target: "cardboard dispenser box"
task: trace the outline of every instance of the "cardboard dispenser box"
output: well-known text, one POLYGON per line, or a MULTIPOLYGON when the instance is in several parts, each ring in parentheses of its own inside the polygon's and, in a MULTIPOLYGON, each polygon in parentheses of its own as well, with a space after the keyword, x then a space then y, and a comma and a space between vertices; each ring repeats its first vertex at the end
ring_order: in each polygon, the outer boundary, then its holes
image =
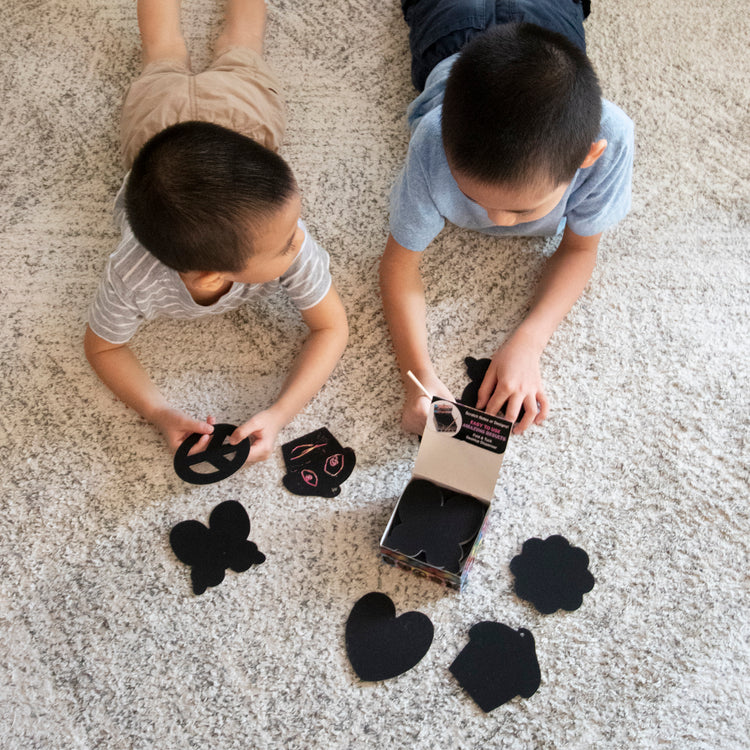
POLYGON ((388 564, 395 565, 459 590, 463 588, 482 540, 497 479, 512 426, 507 420, 457 403, 433 397, 426 425, 410 482, 399 499, 380 542, 381 557, 388 564))

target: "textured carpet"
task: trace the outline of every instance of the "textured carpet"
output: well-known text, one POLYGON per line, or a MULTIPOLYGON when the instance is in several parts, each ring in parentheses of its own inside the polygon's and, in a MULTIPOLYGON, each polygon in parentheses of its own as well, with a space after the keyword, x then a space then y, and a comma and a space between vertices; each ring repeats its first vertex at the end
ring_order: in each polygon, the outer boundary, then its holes
MULTIPOLYGON (((460 595, 378 562, 377 543, 413 464, 418 444, 399 429, 401 389, 378 298, 376 270, 387 232, 387 194, 407 145, 404 110, 411 97, 406 31, 396 0, 272 0, 267 55, 287 86, 290 126, 284 149, 304 192, 304 219, 330 253, 337 283, 351 317, 352 343, 324 391, 282 432, 285 441, 323 424, 358 453, 358 466, 336 500, 296 497, 282 489, 282 453, 215 486, 190 487, 176 477, 161 436, 110 395, 87 366, 81 346, 86 310, 115 239, 111 202, 122 177, 117 151, 118 103, 140 64, 133 0, 5 0, 0 21, 0 228, 2 512, 0 516, 0 745, 4 748, 747 748, 750 744, 748 537, 748 280, 750 32, 745 3, 598 1, 587 25, 590 52, 608 96, 631 114, 638 132, 633 209, 626 221, 605 236, 593 281, 548 346, 542 362, 552 409, 547 424, 511 441, 497 486, 485 542, 466 590, 460 595), (530 629, 535 638, 542 679, 538 693, 483 715, 447 669, 467 641, 468 628, 484 618, 530 629), (344 653, 344 624, 355 600, 374 589, 392 596, 398 613, 415 609, 429 615, 436 629, 432 647, 416 668, 386 683, 360 684, 344 653), (225 499, 240 499, 252 519, 251 535, 268 561, 196 597, 167 540, 171 526, 190 517, 206 522, 211 508, 225 499), (578 611, 544 616, 513 594, 509 563, 528 537, 558 533, 588 551, 596 584, 578 611)), ((133 346, 164 393, 183 409, 233 423, 246 418, 271 400, 305 331, 286 300, 281 299, 193 325, 157 321, 139 332, 133 346)), ((551 241, 490 239, 449 228, 425 259, 432 350, 441 376, 457 392, 464 386, 463 357, 489 355, 521 318, 551 241)), ((219 29, 222 6, 212 0, 185 2, 185 27, 199 67, 219 29)))

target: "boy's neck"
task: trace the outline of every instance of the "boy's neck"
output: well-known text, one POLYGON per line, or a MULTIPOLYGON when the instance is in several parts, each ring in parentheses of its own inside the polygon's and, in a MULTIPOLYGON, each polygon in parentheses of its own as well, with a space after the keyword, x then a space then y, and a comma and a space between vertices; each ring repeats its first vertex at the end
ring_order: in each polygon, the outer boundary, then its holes
POLYGON ((220 284, 214 284, 206 285, 189 273, 179 273, 180 278, 194 301, 199 305, 204 306, 209 306, 214 304, 232 288, 232 282, 228 280, 222 280, 220 284))

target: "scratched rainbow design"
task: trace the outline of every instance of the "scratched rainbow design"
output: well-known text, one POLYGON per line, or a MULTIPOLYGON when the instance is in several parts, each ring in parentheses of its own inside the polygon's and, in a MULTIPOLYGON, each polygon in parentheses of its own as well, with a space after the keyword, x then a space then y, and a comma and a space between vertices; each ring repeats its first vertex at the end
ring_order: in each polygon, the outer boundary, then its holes
POLYGON ((384 542, 389 532, 398 507, 398 503, 380 542, 381 559, 387 564, 416 574, 427 579, 434 581, 446 587, 460 591, 464 588, 469 574, 482 543, 483 538, 489 519, 489 507, 469 553, 462 563, 459 575, 433 566, 427 563, 387 547, 384 542))

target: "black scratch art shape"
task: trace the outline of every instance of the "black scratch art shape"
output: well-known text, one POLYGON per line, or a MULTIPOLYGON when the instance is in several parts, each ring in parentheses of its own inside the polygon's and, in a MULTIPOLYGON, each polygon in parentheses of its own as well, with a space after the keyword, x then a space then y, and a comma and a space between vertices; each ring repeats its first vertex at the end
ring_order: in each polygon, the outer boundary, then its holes
POLYGON ((518 695, 528 698, 535 693, 541 683, 541 677, 532 634, 523 628, 516 631, 504 624, 490 621, 476 623, 469 631, 469 642, 450 666, 450 671, 483 711, 489 712, 518 695))
POLYGON ((185 481, 200 485, 217 482, 226 478, 234 473, 243 466, 250 452, 250 440, 246 438, 234 446, 224 441, 237 429, 233 424, 215 424, 208 445, 204 451, 188 455, 190 451, 202 436, 198 433, 194 433, 184 440, 177 450, 174 457, 174 468, 179 477, 185 481), (208 464, 214 467, 214 471, 204 472, 197 471, 195 467, 202 464, 208 464))
POLYGON ((584 594, 592 590, 596 580, 588 569, 589 559, 587 553, 580 548, 571 546, 567 539, 559 535, 553 535, 544 540, 532 538, 524 542, 521 553, 513 558, 510 564, 511 571, 515 577, 515 591, 518 596, 529 601, 543 614, 550 614, 560 609, 572 612, 581 606, 584 594))
MULTIPOLYGON (((468 356, 464 360, 470 381, 463 390, 460 400, 462 404, 475 408, 478 401, 479 390, 492 360, 488 358, 478 359, 468 356)), ((525 414, 525 410, 522 404, 517 418, 516 423, 520 422, 525 414)), ((504 415, 508 404, 507 400, 500 409, 500 413, 504 415)))
POLYGON ((389 547, 413 558, 423 552, 427 564, 458 574, 461 561, 465 554, 462 546, 473 540, 480 529, 488 508, 473 497, 443 489, 427 480, 414 478, 407 486, 398 505, 398 523, 393 525, 386 541, 389 547))
POLYGON ((237 572, 247 571, 252 565, 262 564, 266 558, 258 549, 255 543, 247 540, 250 530, 250 520, 244 508, 239 502, 231 500, 219 503, 210 514, 208 528, 196 520, 183 521, 174 526, 170 533, 170 544, 175 554, 182 563, 192 566, 191 575, 193 590, 196 595, 204 593, 207 587, 219 585, 224 579, 227 567, 237 572))
POLYGON ((372 592, 360 598, 353 607, 346 624, 345 638, 347 654, 357 676, 363 681, 378 681, 394 677, 414 667, 428 651, 432 642, 434 630, 431 620, 421 612, 411 611, 396 617, 394 604, 388 596, 379 592, 372 592))
POLYGON ((325 426, 283 445, 282 450, 287 472, 281 481, 289 491, 299 495, 315 495, 325 497, 334 497, 340 493, 340 486, 351 474, 356 464, 356 457, 352 448, 343 448, 325 426))

